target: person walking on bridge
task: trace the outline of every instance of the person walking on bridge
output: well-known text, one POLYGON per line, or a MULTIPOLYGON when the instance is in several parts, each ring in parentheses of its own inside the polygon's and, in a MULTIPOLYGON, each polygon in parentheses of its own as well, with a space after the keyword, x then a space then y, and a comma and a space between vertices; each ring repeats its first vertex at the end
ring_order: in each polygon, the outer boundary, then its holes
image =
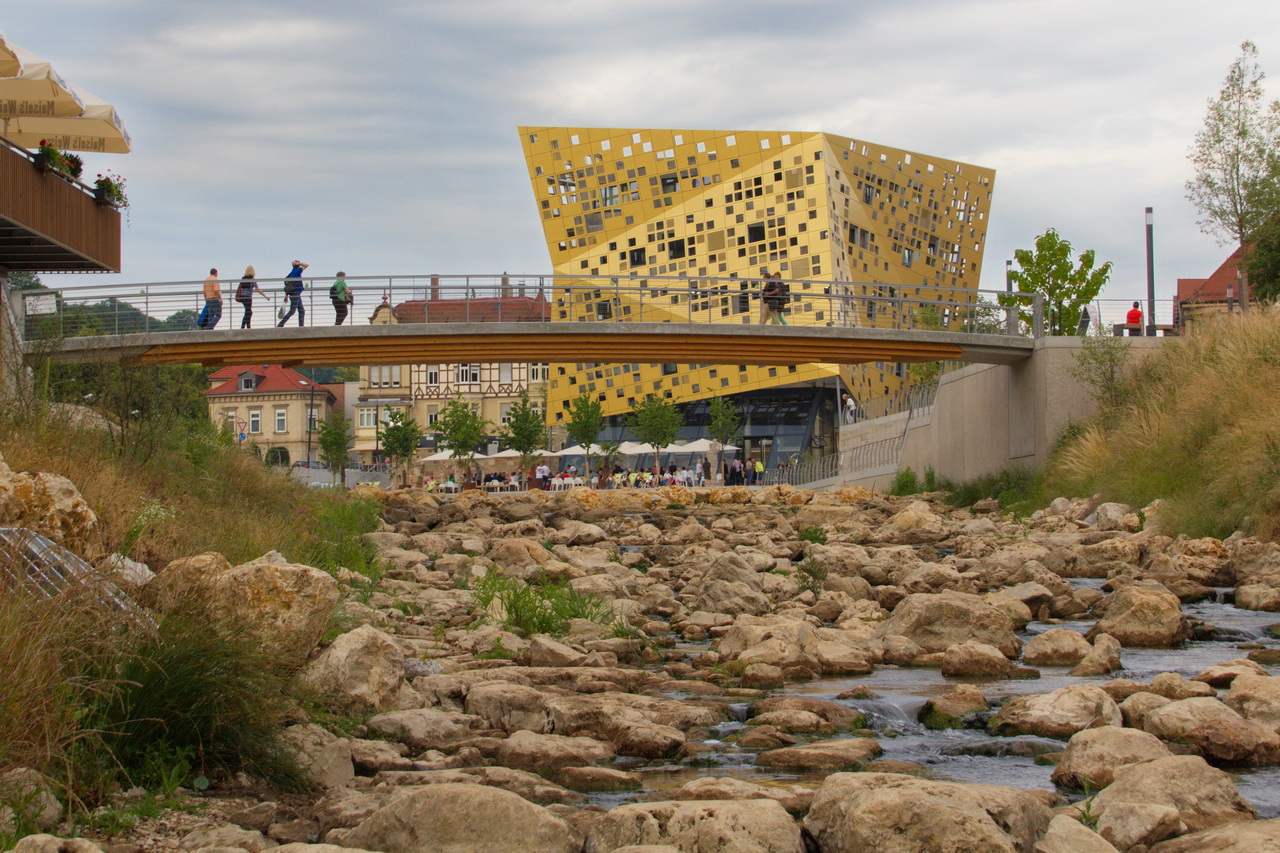
POLYGON ((345 280, 345 272, 339 271, 336 276, 336 280, 330 288, 329 295, 335 311, 335 326, 341 326, 347 317, 353 301, 353 295, 348 284, 345 280))
POLYGON ((222 295, 217 268, 211 268, 210 273, 203 283, 203 295, 205 299, 205 306, 197 322, 198 328, 211 330, 215 328, 220 319, 222 311, 222 295))
POLYGON ((785 302, 780 273, 775 273, 770 277, 766 277, 761 293, 762 308, 760 324, 777 323, 787 325, 786 321, 781 312, 785 302))
POLYGON ((266 296, 256 281, 256 272, 254 266, 248 265, 243 276, 237 287, 235 298, 242 307, 243 316, 240 328, 245 329, 251 328, 251 320, 253 309, 253 304, 254 293, 266 296))
POLYGON ((302 273, 310 265, 294 259, 290 272, 287 275, 284 282, 284 293, 289 300, 290 306, 288 311, 280 320, 277 327, 283 327, 289 319, 296 313, 299 327, 304 325, 305 310, 303 304, 303 290, 302 273))

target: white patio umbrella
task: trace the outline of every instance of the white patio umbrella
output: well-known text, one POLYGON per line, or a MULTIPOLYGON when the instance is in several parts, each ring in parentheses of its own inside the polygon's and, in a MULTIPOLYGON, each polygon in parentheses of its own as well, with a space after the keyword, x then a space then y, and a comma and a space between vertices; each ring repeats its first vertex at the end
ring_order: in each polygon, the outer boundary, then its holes
POLYGON ((13 47, 9 42, 4 33, 0 33, 0 76, 8 77, 17 75, 21 70, 21 63, 13 47))
MULTIPOLYGON (((584 456, 588 454, 588 450, 580 445, 572 445, 550 455, 559 457, 572 456, 584 456)), ((603 455, 603 450, 598 444, 592 444, 589 452, 593 455, 603 455)))
MULTIPOLYGON (((131 138, 114 106, 77 86, 69 86, 83 106, 82 114, 74 116, 30 115, 4 118, 3 135, 15 144, 27 148, 36 148, 43 140, 61 150, 113 153, 128 153, 131 149, 131 138)), ((0 92, 5 85, 4 78, 0 78, 0 92)))
POLYGON ((626 441, 620 444, 618 450, 622 455, 629 456, 652 454, 656 452, 655 448, 652 444, 636 442, 626 441))
POLYGON ((32 116, 77 116, 83 113, 84 105, 80 97, 50 63, 0 37, 3 47, 0 59, 12 73, 0 75, 0 118, 7 119, 32 116))
POLYGON ((490 455, 486 458, 491 459, 511 459, 518 458, 521 456, 520 452, 512 449, 507 449, 490 455))
POLYGON ((453 452, 450 450, 443 450, 425 457, 423 461, 443 461, 450 460, 454 458, 453 452))

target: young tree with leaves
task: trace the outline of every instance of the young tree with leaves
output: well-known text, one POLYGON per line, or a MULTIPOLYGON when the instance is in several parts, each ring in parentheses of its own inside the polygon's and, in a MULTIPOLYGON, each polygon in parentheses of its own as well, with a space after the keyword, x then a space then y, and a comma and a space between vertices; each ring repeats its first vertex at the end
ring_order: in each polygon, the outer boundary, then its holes
POLYGON ((423 433, 418 424, 405 411, 393 410, 387 414, 386 422, 381 431, 381 442, 382 448, 400 470, 402 475, 402 485, 407 486, 409 468, 421 440, 423 433))
POLYGON ((492 425, 458 395, 445 408, 440 414, 436 424, 439 434, 438 444, 443 449, 451 452, 454 460, 461 462, 469 477, 474 468, 474 458, 477 446, 484 438, 492 425))
POLYGON ((604 423, 602 407, 599 401, 585 391, 571 404, 566 430, 570 440, 586 448, 587 469, 585 473, 589 478, 593 461, 592 445, 596 443, 604 423))
POLYGON ((1280 299, 1280 210, 1271 217, 1253 233, 1252 247, 1249 253, 1247 267, 1249 285, 1252 296, 1259 301, 1274 303, 1280 299))
POLYGON ((636 405, 626 419, 627 424, 640 442, 652 445, 655 449, 654 460, 655 468, 659 467, 657 450, 674 442, 679 429, 684 426, 684 421, 679 409, 667 399, 650 394, 636 405))
MULTIPOLYGON (((1074 335, 1081 315, 1081 310, 1095 298, 1108 280, 1112 267, 1111 261, 1095 268, 1096 258, 1094 250, 1083 251, 1073 262, 1071 243, 1061 237, 1051 228, 1035 239, 1035 250, 1017 249, 1013 258, 1020 268, 1008 274, 1018 291, 1011 296, 1000 295, 1000 305, 1028 308, 1033 304, 1033 294, 1042 294, 1045 302, 1047 333, 1051 335, 1074 335)), ((1034 321, 1030 311, 1020 309, 1019 316, 1024 323, 1030 324, 1034 321)))
MULTIPOLYGON (((736 405, 722 397, 714 397, 709 408, 708 434, 712 441, 722 446, 731 444, 740 437, 742 424, 742 414, 736 405)), ((717 451, 714 472, 708 472, 708 479, 713 481, 722 475, 721 455, 722 451, 717 451)))
POLYGON ((519 399, 512 405, 503 435, 506 444, 512 449, 520 453, 520 468, 526 477, 537 457, 534 451, 542 447, 546 437, 546 423, 542 413, 530 403, 527 388, 521 390, 519 399))
POLYGON ((1221 245, 1234 243, 1240 245, 1240 305, 1246 311, 1249 301, 1250 245, 1256 232, 1280 206, 1280 100, 1264 104, 1262 82, 1264 75, 1257 62, 1257 50, 1252 42, 1242 42, 1240 55, 1231 66, 1217 99, 1209 99, 1204 128, 1197 134, 1189 154, 1196 176, 1186 184, 1187 196, 1196 206, 1202 217, 1198 222, 1203 232, 1215 237, 1221 245))
POLYGON ((319 457, 330 469, 334 476, 332 482, 340 482, 345 487, 345 471, 349 453, 354 442, 354 437, 350 431, 350 423, 341 412, 334 412, 318 424, 319 457))

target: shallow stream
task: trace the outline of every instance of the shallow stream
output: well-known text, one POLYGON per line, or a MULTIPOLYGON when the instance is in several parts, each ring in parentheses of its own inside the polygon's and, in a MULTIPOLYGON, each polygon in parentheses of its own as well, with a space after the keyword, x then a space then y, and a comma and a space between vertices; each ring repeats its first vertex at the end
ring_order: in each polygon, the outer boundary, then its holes
MULTIPOLYGON (((1069 677, 1067 667, 1039 667, 1040 679, 947 679, 936 669, 881 666, 868 675, 790 683, 770 694, 808 697, 841 702, 865 715, 867 728, 879 731, 884 760, 908 761, 925 766, 933 779, 1003 785, 1016 788, 1056 790, 1050 779, 1052 767, 1035 764, 1034 754, 1060 751, 1066 742, 1033 737, 993 737, 983 730, 928 730, 916 722, 918 711, 930 696, 948 693, 962 680, 977 684, 990 700, 1026 693, 1044 693, 1073 684, 1103 682, 1120 677, 1145 682, 1162 672, 1174 672, 1188 678, 1217 663, 1247 656, 1248 650, 1237 648, 1242 642, 1280 649, 1280 642, 1265 629, 1280 620, 1276 613, 1241 610, 1232 605, 1230 590, 1219 590, 1217 600, 1184 605, 1183 610, 1191 618, 1218 627, 1223 640, 1187 643, 1182 649, 1122 649, 1122 671, 1096 677, 1069 677), (873 691, 875 699, 835 699, 857 686, 873 691)), ((700 757, 697 766, 619 761, 619 765, 642 775, 643 791, 591 796, 591 802, 607 806, 652 797, 659 792, 672 790, 698 777, 728 775, 756 782, 817 782, 827 774, 806 774, 753 766, 756 751, 740 749, 728 739, 745 725, 741 722, 729 722, 716 727, 705 742, 717 751, 700 757)), ((1280 817, 1280 766, 1236 771, 1239 792, 1265 818, 1280 817)), ((1032 623, 1020 634, 1024 640, 1057 626, 1087 633, 1093 621, 1032 623)), ((692 657, 708 646, 679 643, 692 657)), ((1103 580, 1073 579, 1075 585, 1099 587, 1103 580)), ((748 707, 731 706, 736 715, 745 717, 748 707)), ((1273 675, 1280 668, 1267 667, 1273 675)))

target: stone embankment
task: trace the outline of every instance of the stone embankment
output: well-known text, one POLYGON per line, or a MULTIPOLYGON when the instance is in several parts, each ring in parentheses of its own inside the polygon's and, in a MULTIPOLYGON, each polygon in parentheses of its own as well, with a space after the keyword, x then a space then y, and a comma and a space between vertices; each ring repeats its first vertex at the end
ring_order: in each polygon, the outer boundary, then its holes
MULTIPOLYGON (((1142 681, 1125 677, 1126 658, 1213 640, 1219 628, 1187 616, 1188 605, 1234 587, 1237 607, 1280 610, 1280 547, 1238 536, 1228 540, 1169 538, 1143 527, 1160 510, 1062 499, 1025 522, 1000 515, 995 501, 956 511, 930 499, 899 499, 855 489, 816 494, 787 487, 543 493, 503 496, 466 492, 454 498, 360 487, 384 506, 384 527, 368 536, 386 568, 375 588, 348 571, 331 577, 273 554, 239 567, 208 553, 169 565, 156 578, 166 592, 204 584, 219 608, 242 610, 276 648, 296 657, 300 681, 334 711, 360 722, 347 732, 299 720, 285 735, 323 790, 313 801, 253 798, 235 790, 176 831, 99 840, 112 853, 155 847, 307 853, 452 851, 876 853, 880 851, 1280 851, 1280 819, 1263 820, 1241 795, 1230 771, 1280 764, 1280 678, 1269 674, 1274 652, 1252 642, 1196 673, 1159 672, 1142 681), (925 763, 881 758, 893 735, 856 709, 873 694, 856 680, 891 670, 929 672, 947 681, 917 711, 926 729, 984 730, 991 743, 1043 747, 1056 792, 941 779, 925 763), (519 632, 516 599, 483 594, 500 578, 604 601, 609 612, 565 618, 558 636, 519 632), (828 699, 797 695, 797 684, 848 679, 848 689, 828 699), (335 618, 347 629, 321 649, 318 640, 335 618), (1035 691, 1036 677, 1052 668, 1059 687, 1035 691)), ((33 835, 18 844, 20 853, 94 852, 90 841, 33 835)))

